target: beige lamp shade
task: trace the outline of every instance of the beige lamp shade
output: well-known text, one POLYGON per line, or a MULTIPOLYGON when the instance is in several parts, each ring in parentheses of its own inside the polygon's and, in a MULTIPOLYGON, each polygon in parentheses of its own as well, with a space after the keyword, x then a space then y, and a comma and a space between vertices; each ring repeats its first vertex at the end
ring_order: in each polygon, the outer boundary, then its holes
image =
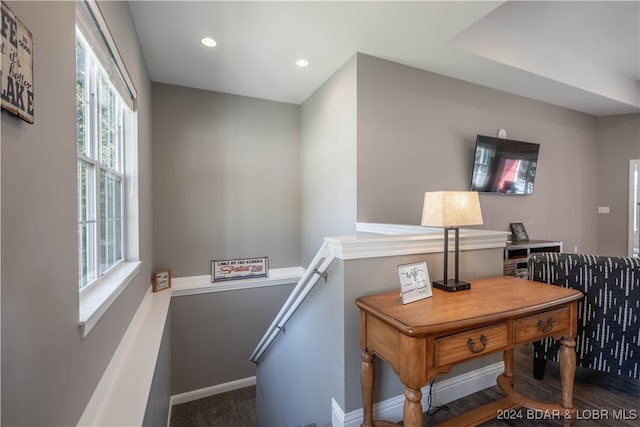
POLYGON ((474 191, 438 191, 434 192, 425 192, 421 224, 423 226, 446 227, 457 227, 469 225, 478 225, 483 224, 482 215, 479 200, 478 193, 474 191))

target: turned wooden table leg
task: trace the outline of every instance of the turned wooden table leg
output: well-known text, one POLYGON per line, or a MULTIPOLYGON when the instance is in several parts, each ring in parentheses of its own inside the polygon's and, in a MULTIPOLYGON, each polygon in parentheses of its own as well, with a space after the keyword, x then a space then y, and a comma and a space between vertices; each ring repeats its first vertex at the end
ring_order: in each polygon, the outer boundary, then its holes
POLYGON ((504 351, 503 356, 504 365, 504 369, 503 373, 498 376, 497 381, 498 385, 505 394, 509 396, 513 395, 514 373, 514 349, 509 349, 504 351))
POLYGON ((576 365, 576 355, 575 350, 576 342, 574 337, 564 337, 560 339, 559 359, 559 363, 561 379, 561 404, 566 410, 565 421, 565 425, 571 425, 575 419, 575 414, 576 410, 573 406, 573 390, 576 365))
POLYGON ((403 422, 403 426, 410 427, 422 427, 423 423, 423 415, 421 401, 422 397, 422 393, 420 389, 414 389, 407 387, 405 389, 405 400, 403 410, 403 414, 404 418, 403 422))
POLYGON ((509 379, 511 384, 513 384, 514 372, 514 349, 509 349, 504 351, 503 359, 504 361, 504 368, 503 375, 509 379))
POLYGON ((361 382, 363 406, 363 422, 360 427, 374 427, 373 418, 373 396, 375 373, 375 369, 373 361, 374 355, 371 353, 363 351, 361 355, 361 382))

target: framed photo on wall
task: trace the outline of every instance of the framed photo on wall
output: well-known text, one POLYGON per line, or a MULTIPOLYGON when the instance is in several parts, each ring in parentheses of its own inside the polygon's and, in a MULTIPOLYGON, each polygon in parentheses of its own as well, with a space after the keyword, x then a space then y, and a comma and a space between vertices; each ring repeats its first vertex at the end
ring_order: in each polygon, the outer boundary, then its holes
POLYGON ((514 237, 514 241, 528 241, 529 239, 525 228, 523 224, 524 223, 510 223, 510 226, 514 237))

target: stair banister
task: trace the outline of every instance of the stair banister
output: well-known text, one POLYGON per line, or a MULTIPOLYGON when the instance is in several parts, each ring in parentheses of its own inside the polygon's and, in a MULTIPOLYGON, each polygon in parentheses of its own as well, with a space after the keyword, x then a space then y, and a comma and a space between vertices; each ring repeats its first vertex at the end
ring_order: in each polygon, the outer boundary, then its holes
POLYGON ((286 323, 295 312, 314 287, 320 277, 326 277, 325 272, 336 257, 329 249, 329 243, 325 241, 303 274, 287 299, 251 355, 250 360, 257 364, 264 353, 276 338, 280 332, 284 332, 286 323))

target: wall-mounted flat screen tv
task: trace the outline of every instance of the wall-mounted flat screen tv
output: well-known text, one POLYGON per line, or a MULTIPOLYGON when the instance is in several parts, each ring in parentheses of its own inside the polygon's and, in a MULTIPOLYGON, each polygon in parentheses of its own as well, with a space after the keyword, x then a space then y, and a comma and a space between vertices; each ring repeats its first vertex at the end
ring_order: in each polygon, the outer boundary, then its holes
POLYGON ((471 182, 471 191, 505 194, 532 194, 534 189, 534 182, 536 174, 538 156, 540 144, 535 143, 518 141, 481 135, 477 135, 471 182))

